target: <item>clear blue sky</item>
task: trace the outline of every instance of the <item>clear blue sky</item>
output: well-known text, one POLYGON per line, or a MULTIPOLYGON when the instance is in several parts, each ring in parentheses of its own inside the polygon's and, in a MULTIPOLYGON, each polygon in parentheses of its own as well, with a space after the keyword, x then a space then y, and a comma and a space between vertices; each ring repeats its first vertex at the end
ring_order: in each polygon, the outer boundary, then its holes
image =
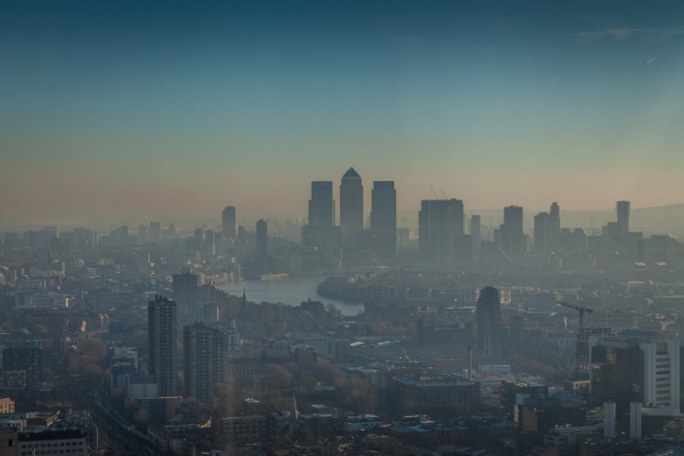
POLYGON ((369 194, 372 180, 396 180, 400 210, 418 210, 420 199, 434 197, 431 187, 464 201, 466 208, 499 208, 513 203, 540 209, 557 199, 563 208, 611 208, 618 199, 632 200, 634 207, 684 202, 684 8, 684 2, 589 1, 585 2, 432 1, 318 1, 258 2, 2 1, 0 7, 0 217, 13 220, 180 219, 216 214, 227 204, 236 205, 243 215, 305 215, 310 180, 338 180, 350 165, 359 171, 369 194))

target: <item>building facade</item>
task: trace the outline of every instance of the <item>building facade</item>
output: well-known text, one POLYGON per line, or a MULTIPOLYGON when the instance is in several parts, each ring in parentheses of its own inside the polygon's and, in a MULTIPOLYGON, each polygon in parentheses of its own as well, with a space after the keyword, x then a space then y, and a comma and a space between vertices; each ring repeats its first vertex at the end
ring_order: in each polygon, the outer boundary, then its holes
POLYGON ((177 308, 175 302, 161 296, 155 296, 155 300, 148 302, 149 371, 155 376, 161 396, 177 396, 177 378, 178 372, 176 342, 177 326, 177 308))
POLYGON ((228 329, 217 326, 208 326, 202 323, 195 323, 184 328, 184 367, 185 395, 195 397, 202 404, 211 405, 214 397, 214 384, 223 382, 226 369, 226 358, 229 352, 235 350, 238 345, 236 341, 237 333, 228 329))
POLYGON ((396 191, 394 185, 394 181, 374 181, 371 200, 372 204, 370 218, 370 227, 373 240, 373 247, 380 258, 391 258, 396 256, 396 236, 397 226, 396 203, 396 191))
POLYGON ((625 237, 630 231, 629 223, 630 213, 630 201, 616 201, 617 223, 617 235, 620 237, 625 237))
POLYGON ((559 207, 557 203, 553 202, 550 208, 549 212, 542 212, 536 215, 534 219, 534 237, 533 250, 536 255, 545 255, 557 250, 557 240, 560 234, 560 222, 559 207))
POLYGON ((177 314, 182 326, 190 317, 190 315, 196 314, 196 310, 199 303, 199 290, 203 280, 201 275, 195 274, 188 270, 172 276, 172 283, 173 297, 177 307, 177 314))
POLYGON ((523 230, 523 208, 519 206, 509 206, 504 208, 504 223, 500 225, 497 235, 497 243, 500 249, 507 255, 509 259, 513 261, 522 256, 526 250, 526 237, 523 230))
POLYGON ((488 360, 500 360, 502 357, 503 343, 503 327, 499 292, 496 288, 490 287, 485 287, 480 290, 476 310, 477 336, 477 350, 481 357, 488 360))
POLYGON ((334 206, 332 181, 313 181, 311 184, 311 198, 308 207, 308 224, 315 227, 331 227, 334 223, 334 206))
POLYGON ((235 240, 237 235, 237 231, 236 208, 233 206, 226 206, 222 212, 222 234, 224 239, 235 240))
POLYGON ((265 260, 268 256, 268 225, 266 220, 261 219, 256 222, 256 258, 261 261, 265 260))
POLYGON ((301 232, 301 240, 303 245, 318 253, 324 261, 328 261, 333 258, 337 258, 339 254, 340 244, 340 228, 334 225, 335 212, 332 185, 332 181, 313 181, 311 184, 311 198, 309 201, 308 224, 303 226, 301 232))
POLYGON ((342 242, 345 249, 354 249, 357 245, 357 237, 363 228, 363 189, 362 180, 359 174, 352 168, 350 168, 342 177, 340 188, 340 222, 342 242))
POLYGON ((412 376, 390 378, 388 385, 388 392, 400 414, 427 413, 435 417, 452 416, 477 412, 480 401, 480 383, 470 381, 462 377, 453 376, 418 377, 412 376))
POLYGON ((43 350, 40 342, 32 340, 11 341, 7 347, 3 349, 2 355, 3 363, 3 371, 2 369, 4 389, 9 390, 24 391, 31 392, 37 387, 42 377, 43 361, 43 350))
POLYGON ((642 404, 643 415, 670 416, 680 416, 680 347, 677 341, 660 332, 640 330, 624 330, 617 336, 601 338, 591 348, 591 391, 594 396, 603 400, 613 400, 616 404, 618 416, 623 415, 629 411, 630 404, 637 402, 642 404))
POLYGON ((481 219, 480 215, 472 215, 470 223, 470 231, 472 246, 472 257, 474 261, 479 262, 481 259, 481 248, 482 244, 481 223, 481 219))
POLYGON ((53 431, 18 433, 17 438, 18 442, 16 455, 21 456, 32 456, 36 455, 49 456, 84 456, 88 455, 88 447, 85 434, 79 430, 61 430, 53 431))
POLYGON ((419 213, 419 249, 422 260, 443 266, 451 265, 459 257, 466 257, 459 254, 459 250, 464 250, 464 216, 463 201, 455 199, 448 200, 421 200, 421 209, 419 213))

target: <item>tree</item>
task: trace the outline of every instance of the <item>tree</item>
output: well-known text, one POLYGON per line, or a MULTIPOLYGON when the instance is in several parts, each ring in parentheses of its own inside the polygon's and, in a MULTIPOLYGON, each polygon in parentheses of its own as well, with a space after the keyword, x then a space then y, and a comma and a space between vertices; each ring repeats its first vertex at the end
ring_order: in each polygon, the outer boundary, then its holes
POLYGON ((281 365, 274 364, 268 366, 267 371, 266 377, 268 386, 277 390, 282 390, 291 387, 293 380, 293 374, 281 365))
POLYGON ((83 341, 79 344, 79 348, 83 353, 96 359, 97 360, 101 359, 106 355, 107 349, 106 345, 98 338, 88 338, 83 341))
POLYGON ((142 407, 137 407, 133 415, 133 420, 139 425, 145 425, 148 423, 150 416, 149 412, 146 408, 142 407))
POLYGON ((333 304, 332 303, 328 303, 327 308, 328 313, 329 313, 333 316, 338 319, 343 319, 344 315, 340 309, 333 304))

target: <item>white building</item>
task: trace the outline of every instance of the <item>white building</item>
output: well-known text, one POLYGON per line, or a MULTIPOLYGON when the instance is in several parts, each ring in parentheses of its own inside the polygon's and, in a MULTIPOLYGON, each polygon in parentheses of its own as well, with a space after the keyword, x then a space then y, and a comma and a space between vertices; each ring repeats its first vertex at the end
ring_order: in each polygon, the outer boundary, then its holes
POLYGON ((629 397, 642 403, 641 411, 644 415, 678 417, 680 413, 680 344, 667 334, 655 331, 635 330, 625 330, 618 336, 604 337, 592 345, 591 373, 592 393, 609 400, 622 395, 622 405, 618 404, 618 408, 626 412, 625 398, 629 397), (638 390, 633 386, 638 382, 638 390))
POLYGON ((643 413, 647 415, 678 416, 680 412, 680 347, 678 343, 672 340, 655 340, 648 342, 640 342, 639 346, 643 353, 643 373, 644 381, 642 386, 643 390, 643 413))
POLYGON ((18 450, 16 454, 19 456, 31 456, 35 455, 50 456, 88 456, 88 447, 85 434, 78 430, 60 430, 58 431, 51 431, 24 433, 18 433, 18 450))
POLYGON ((135 399, 159 397, 159 391, 158 384, 152 375, 131 375, 126 386, 126 397, 129 399, 135 399))

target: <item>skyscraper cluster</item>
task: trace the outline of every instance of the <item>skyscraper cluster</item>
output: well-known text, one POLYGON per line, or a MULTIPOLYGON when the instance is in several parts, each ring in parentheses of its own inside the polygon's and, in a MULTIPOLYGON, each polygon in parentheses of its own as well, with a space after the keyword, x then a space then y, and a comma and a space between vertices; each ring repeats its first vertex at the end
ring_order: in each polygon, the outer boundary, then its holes
POLYGON ((464 205, 461 199, 444 199, 422 200, 419 215, 419 252, 422 261, 440 269, 448 268, 460 263, 480 262, 484 257, 502 259, 513 264, 526 253, 527 238, 523 230, 523 208, 518 206, 509 206, 504 208, 504 221, 494 233, 495 244, 482 242, 481 219, 479 215, 470 216, 470 233, 465 233, 465 222, 464 205))
MULTIPOLYGON (((399 232, 397 225, 397 199, 394 181, 374 181, 371 192, 371 203, 368 226, 364 225, 364 189, 361 175, 353 168, 349 168, 342 176, 339 191, 339 225, 336 224, 336 209, 332 181, 311 181, 311 197, 308 202, 308 222, 301 230, 302 244, 316 251, 331 264, 335 260, 339 261, 370 252, 378 259, 391 259, 396 257, 399 232)), ((523 221, 524 213, 522 207, 513 205, 504 208, 504 221, 494 232, 495 243, 486 245, 487 249, 483 252, 481 219, 479 215, 471 216, 470 231, 467 235, 463 200, 442 198, 444 199, 422 200, 419 213, 418 248, 421 261, 439 268, 448 268, 460 262, 479 262, 485 253, 490 258, 497 257, 512 264, 517 263, 528 251, 528 243, 523 221)), ((535 219, 534 253, 547 254, 555 250, 560 231, 560 207, 555 201, 548 212, 538 214, 535 219)), ((619 220, 628 220, 628 204, 627 214, 619 220)), ((368 260, 368 255, 361 255, 364 259, 368 260)))
POLYGON ((302 244, 317 249, 324 257, 335 258, 341 251, 343 255, 352 254, 362 250, 374 252, 377 258, 388 259, 396 257, 397 236, 396 191, 393 181, 374 181, 371 196, 370 225, 365 230, 364 223, 364 190, 361 177, 353 167, 342 176, 340 188, 340 210, 339 225, 335 225, 335 202, 333 196, 333 181, 313 181, 311 185, 311 197, 309 201, 308 223, 302 228, 302 244))
MULTIPOLYGON (((467 222, 462 199, 445 198, 422 200, 418 216, 418 236, 417 255, 425 266, 442 270, 468 264, 492 264, 515 266, 523 261, 542 262, 543 258, 556 253, 562 255, 546 261, 574 264, 589 252, 617 251, 630 252, 635 249, 642 234, 630 232, 630 201, 616 202, 617 221, 604 225, 601 236, 588 236, 583 229, 561 229, 559 204, 553 201, 548 211, 534 215, 533 231, 525 232, 524 211, 521 206, 511 205, 503 208, 503 223, 494 229, 483 227, 480 215, 472 215, 467 222), (535 257, 525 260, 531 254, 535 257)), ((399 247, 412 245, 409 229, 397 227, 397 195, 394 181, 374 181, 370 193, 370 208, 365 208, 363 177, 351 166, 342 176, 339 187, 339 205, 336 204, 333 181, 311 181, 307 223, 300 230, 303 255, 291 264, 301 264, 301 269, 309 271, 339 269, 344 265, 361 264, 376 261, 390 261, 397 257, 399 247)), ((253 239, 241 245, 249 245, 254 257, 251 263, 245 265, 245 277, 259 277, 276 272, 279 267, 269 255, 266 221, 259 220, 253 239)), ((200 232, 204 255, 211 256, 215 252, 227 250, 218 246, 218 242, 227 242, 233 246, 230 251, 237 251, 239 244, 234 244, 238 235, 235 206, 227 206, 222 212, 222 237, 210 230, 200 232)))

